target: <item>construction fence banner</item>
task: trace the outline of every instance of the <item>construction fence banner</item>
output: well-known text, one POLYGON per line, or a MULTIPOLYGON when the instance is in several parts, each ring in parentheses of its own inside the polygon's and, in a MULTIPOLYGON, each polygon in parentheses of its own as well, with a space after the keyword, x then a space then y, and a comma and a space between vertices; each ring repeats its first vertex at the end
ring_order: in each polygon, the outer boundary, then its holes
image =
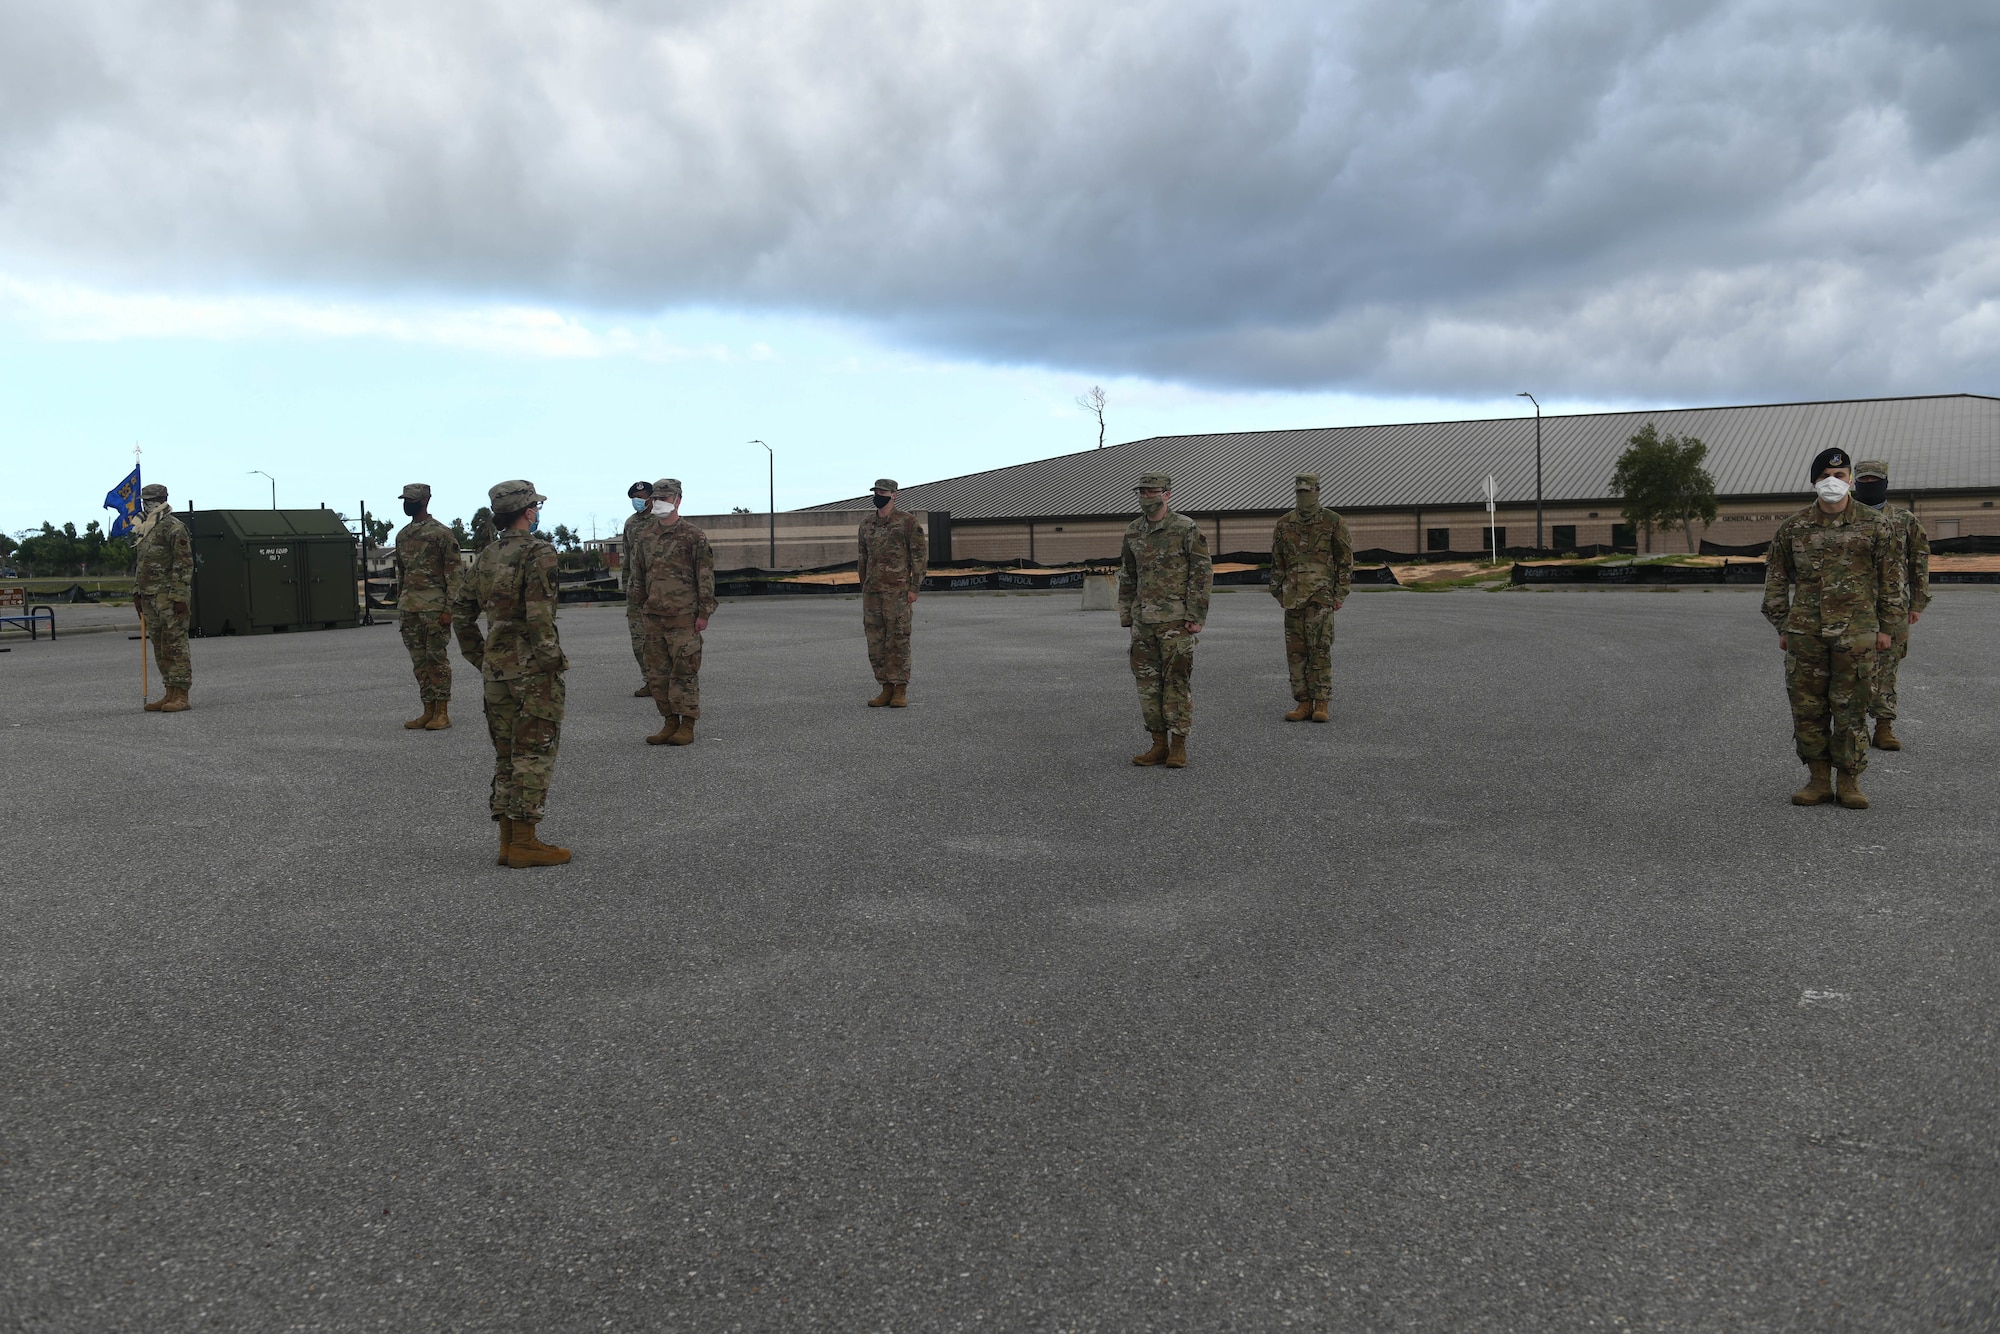
POLYGON ((1929 545, 1933 554, 2000 554, 2000 535, 1971 535, 1953 538, 1933 539, 1929 545))

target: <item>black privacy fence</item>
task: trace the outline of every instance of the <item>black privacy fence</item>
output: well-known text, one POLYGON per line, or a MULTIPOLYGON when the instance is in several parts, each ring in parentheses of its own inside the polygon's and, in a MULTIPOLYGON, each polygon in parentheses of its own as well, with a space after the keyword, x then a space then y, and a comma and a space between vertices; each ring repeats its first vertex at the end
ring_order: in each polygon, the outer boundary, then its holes
POLYGON ((1513 564, 1510 581, 1518 585, 1678 585, 1761 584, 1765 581, 1765 563, 1761 561, 1725 562, 1718 565, 1635 564, 1588 565, 1550 564, 1513 564))

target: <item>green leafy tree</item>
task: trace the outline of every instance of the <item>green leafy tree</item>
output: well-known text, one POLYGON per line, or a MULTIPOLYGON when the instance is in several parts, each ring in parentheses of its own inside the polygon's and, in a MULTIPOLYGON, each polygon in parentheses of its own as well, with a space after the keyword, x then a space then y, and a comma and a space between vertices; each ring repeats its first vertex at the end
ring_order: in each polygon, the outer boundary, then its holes
POLYGON ((1654 526, 1668 532, 1679 527, 1685 534, 1689 553, 1698 549, 1694 523, 1713 524, 1718 512, 1714 479, 1703 465, 1708 447, 1699 438, 1659 433, 1652 422, 1631 437, 1615 468, 1610 490, 1625 499, 1622 511, 1628 522, 1645 530, 1648 550, 1654 526))
POLYGON ((370 516, 367 520, 367 528, 371 545, 380 546, 387 545, 394 530, 394 525, 391 521, 370 516))
POLYGON ((0 532, 0 562, 10 559, 18 549, 19 543, 13 536, 0 532))
POLYGON ((451 521, 450 529, 458 546, 462 551, 470 545, 470 537, 464 519, 455 518, 451 521))
POLYGON ((474 514, 471 527, 471 547, 476 551, 482 551, 496 539, 497 532, 492 511, 487 507, 482 506, 474 514))
POLYGON ((45 521, 38 530, 25 530, 16 537, 1 538, 0 559, 10 555, 23 574, 30 576, 82 576, 129 570, 132 560, 131 545, 123 539, 108 539, 99 521, 91 520, 80 535, 72 522, 59 528, 45 521))

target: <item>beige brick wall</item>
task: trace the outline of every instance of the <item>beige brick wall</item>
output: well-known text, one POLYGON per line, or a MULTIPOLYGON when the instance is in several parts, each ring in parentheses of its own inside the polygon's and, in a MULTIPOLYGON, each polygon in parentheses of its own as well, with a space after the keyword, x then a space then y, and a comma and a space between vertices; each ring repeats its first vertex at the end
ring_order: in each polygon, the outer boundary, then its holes
MULTIPOLYGON (((1003 561, 1031 558, 1030 528, 1033 527, 1032 558, 1047 565, 1116 560, 1127 519, 1024 523, 953 522, 954 557, 962 560, 1003 561)), ((1355 548, 1421 553, 1427 549, 1425 534, 1431 528, 1449 529, 1451 551, 1482 551, 1488 544, 1487 516, 1482 508, 1347 514, 1355 548)), ((1796 500, 1731 502, 1720 507, 1717 523, 1696 531, 1695 538, 1733 546, 1767 542, 1779 523, 1811 499, 1803 492, 1796 500)), ((1917 511, 1934 538, 1955 522, 1959 535, 2000 534, 2000 497, 1971 496, 1917 500, 1917 511)), ((1214 552, 1268 552, 1276 515, 1221 515, 1191 511, 1214 552)), ((1544 507, 1544 540, 1553 544, 1555 526, 1574 526, 1577 547, 1612 543, 1614 526, 1624 522, 1614 503, 1594 505, 1555 504, 1544 507)), ((1501 505, 1494 518, 1506 531, 1502 545, 1527 546, 1534 541, 1536 513, 1531 505, 1501 505)), ((1685 534, 1653 532, 1650 549, 1654 553, 1685 552, 1685 534)), ((1902 507, 1908 501, 1897 496, 1892 503, 1902 507)))

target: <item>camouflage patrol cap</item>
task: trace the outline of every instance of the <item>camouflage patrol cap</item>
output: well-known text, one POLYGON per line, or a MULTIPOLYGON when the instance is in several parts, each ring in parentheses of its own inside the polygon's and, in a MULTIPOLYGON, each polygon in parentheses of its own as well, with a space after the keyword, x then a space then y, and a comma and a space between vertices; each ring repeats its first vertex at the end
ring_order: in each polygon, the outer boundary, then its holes
POLYGON ((670 497, 678 499, 683 495, 682 483, 678 479, 668 478, 662 478, 653 482, 652 493, 656 498, 670 497))
POLYGON ((1295 478, 1295 491, 1316 490, 1320 489, 1320 478, 1314 474, 1298 474, 1295 478))
POLYGON ((1154 489, 1165 491, 1171 491, 1171 480, 1169 474, 1159 473, 1147 473, 1142 475, 1138 482, 1132 490, 1136 491, 1154 489))
POLYGON ((547 497, 538 493, 531 482, 523 479, 514 479, 497 484, 489 488, 489 507, 495 515, 520 513, 530 506, 546 502, 547 497))
POLYGON ((1887 480, 1889 476, 1888 463, 1882 460, 1863 460, 1855 463, 1855 475, 1857 479, 1864 477, 1872 477, 1887 480))
POLYGON ((1851 466, 1851 460, 1847 454, 1835 446, 1822 451, 1816 455, 1812 463, 1809 481, 1815 484, 1828 469, 1847 467, 1851 466))
POLYGON ((164 485, 155 483, 144 486, 141 493, 142 502, 165 501, 168 497, 168 488, 164 485))
POLYGON ((432 490, 427 484, 417 483, 406 484, 402 489, 400 499, 427 505, 432 495, 432 490))
POLYGON ((877 478, 869 489, 874 492, 897 492, 899 488, 895 480, 886 478, 877 478))

